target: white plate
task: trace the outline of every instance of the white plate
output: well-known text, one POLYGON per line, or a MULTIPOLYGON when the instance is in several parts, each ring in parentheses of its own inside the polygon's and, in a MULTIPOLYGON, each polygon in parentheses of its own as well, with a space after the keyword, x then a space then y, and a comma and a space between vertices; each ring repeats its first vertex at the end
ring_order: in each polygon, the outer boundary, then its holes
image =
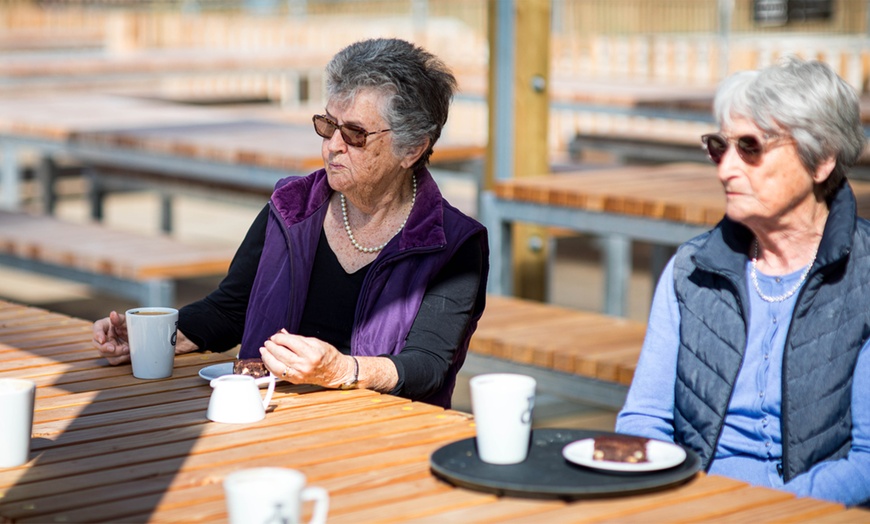
POLYGON ((593 460, 594 438, 589 438, 570 443, 564 447, 562 453, 564 458, 576 464, 595 469, 630 473, 656 471, 670 468, 678 465, 685 461, 687 455, 684 449, 675 444, 652 439, 647 442, 647 456, 648 462, 638 463, 629 463, 593 460))
POLYGON ((199 370, 199 376, 205 380, 210 381, 221 376, 233 374, 233 362, 227 362, 225 363, 215 364, 203 368, 199 370))

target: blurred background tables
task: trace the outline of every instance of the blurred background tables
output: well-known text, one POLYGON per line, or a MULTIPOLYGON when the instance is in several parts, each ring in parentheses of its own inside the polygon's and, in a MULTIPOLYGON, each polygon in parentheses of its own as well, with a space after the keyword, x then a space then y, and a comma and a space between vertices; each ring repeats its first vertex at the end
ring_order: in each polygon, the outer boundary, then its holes
MULTIPOLYGON (((510 265, 503 262, 511 259, 511 227, 517 222, 539 224, 601 237, 604 244, 605 295, 603 312, 612 315, 625 316, 633 241, 649 242, 657 246, 651 264, 651 277, 656 281, 672 251, 668 250, 713 227, 724 216, 725 204, 721 186, 713 164, 673 163, 654 166, 632 166, 539 176, 500 182, 482 197, 482 217, 489 231, 492 253, 489 292, 510 295, 513 281, 510 265)), ((851 185, 858 201, 859 216, 870 217, 870 182, 851 180, 851 185)))
MULTIPOLYGON (((202 195, 254 195, 263 203, 278 179, 288 176, 307 174, 322 167, 321 139, 313 130, 309 116, 300 123, 277 109, 252 108, 243 104, 217 107, 189 105, 116 94, 72 93, 63 96, 38 94, 0 98, 0 144, 5 152, 1 177, 5 207, 13 209, 19 206, 22 169, 18 159, 27 151, 36 151, 40 167, 37 171, 45 211, 52 212, 57 197, 54 187, 62 159, 82 167, 87 178, 93 218, 101 218, 103 198, 108 191, 144 189, 161 192, 164 196, 162 229, 170 232, 172 225, 171 196, 180 191, 202 195)), ((479 164, 484 153, 484 144, 452 141, 448 136, 436 145, 432 160, 434 174, 446 177, 456 177, 479 184, 479 164)))

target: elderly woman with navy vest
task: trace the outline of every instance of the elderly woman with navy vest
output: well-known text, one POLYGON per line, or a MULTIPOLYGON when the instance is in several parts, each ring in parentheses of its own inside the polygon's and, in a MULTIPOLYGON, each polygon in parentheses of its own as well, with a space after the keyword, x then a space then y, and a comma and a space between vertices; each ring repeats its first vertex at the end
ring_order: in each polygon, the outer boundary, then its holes
POLYGON ((739 72, 721 83, 713 107, 721 131, 701 138, 725 192, 726 215, 714 229, 682 245, 667 266, 656 289, 644 345, 629 394, 615 426, 619 432, 672 441, 697 451, 707 472, 854 506, 870 498, 870 222, 856 216, 856 199, 845 177, 866 146, 856 93, 825 64, 790 57, 759 72, 739 72))
MULTIPOLYGON (((203 349, 223 351, 241 344, 239 358, 260 358, 272 374, 287 381, 336 388, 362 387, 449 407, 457 373, 464 361, 468 343, 484 307, 488 257, 485 228, 447 203, 425 166, 445 124, 457 81, 442 61, 419 47, 398 39, 378 39, 354 43, 338 53, 326 67, 327 101, 324 113, 313 116, 314 131, 321 137, 324 168, 304 177, 280 180, 269 202, 252 225, 220 287, 204 299, 180 309, 177 353, 203 349)), ((95 323, 94 338, 99 351, 113 363, 129 361, 124 318, 116 313, 95 323)))

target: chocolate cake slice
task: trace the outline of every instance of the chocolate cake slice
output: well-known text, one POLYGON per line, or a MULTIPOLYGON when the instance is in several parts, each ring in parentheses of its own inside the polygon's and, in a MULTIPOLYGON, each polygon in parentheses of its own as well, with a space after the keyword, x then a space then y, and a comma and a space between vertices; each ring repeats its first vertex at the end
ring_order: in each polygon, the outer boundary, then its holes
POLYGON ((594 440, 593 460, 600 461, 607 461, 629 463, 639 463, 648 462, 646 451, 646 445, 649 439, 645 438, 626 435, 609 435, 596 437, 594 440))
POLYGON ((269 375, 269 371, 265 366, 261 359, 253 358, 248 359, 239 359, 234 362, 233 369, 233 373, 236 374, 249 375, 255 378, 258 378, 269 375))

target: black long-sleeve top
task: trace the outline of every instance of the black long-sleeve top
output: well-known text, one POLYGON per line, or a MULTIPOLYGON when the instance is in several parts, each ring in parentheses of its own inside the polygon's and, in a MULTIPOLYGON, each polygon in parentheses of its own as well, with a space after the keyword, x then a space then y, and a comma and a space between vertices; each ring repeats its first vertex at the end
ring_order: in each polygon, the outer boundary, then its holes
MULTIPOLYGON (((459 248, 454 256, 429 285, 402 351, 397 355, 383 355, 392 360, 398 372, 398 383, 391 393, 412 399, 426 398, 440 388, 457 349, 463 340, 473 312, 484 264, 482 249, 476 240, 470 239, 459 248)), ((234 347, 241 341, 248 301, 262 252, 269 210, 267 205, 255 219, 234 257, 227 275, 215 290, 203 299, 181 308, 178 328, 201 349, 225 351, 234 347)), ((304 310, 298 334, 315 337, 331 344, 343 353, 349 354, 354 315, 362 284, 370 265, 350 274, 346 273, 329 246, 325 234, 321 233, 304 310)))

